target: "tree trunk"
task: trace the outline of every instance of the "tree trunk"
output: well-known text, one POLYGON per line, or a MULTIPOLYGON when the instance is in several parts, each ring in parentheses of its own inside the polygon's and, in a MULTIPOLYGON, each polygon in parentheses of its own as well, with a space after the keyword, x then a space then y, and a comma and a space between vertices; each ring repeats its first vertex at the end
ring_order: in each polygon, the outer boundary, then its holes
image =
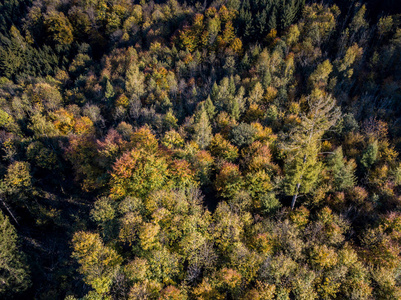
POLYGON ((292 202, 291 205, 291 210, 293 210, 297 199, 299 190, 301 183, 297 183, 296 193, 293 196, 292 202))
MULTIPOLYGON (((293 210, 298 196, 299 191, 301 184, 301 182, 303 175, 302 173, 299 179, 299 182, 297 183, 295 195, 294 193, 291 205, 291 210, 293 210)), ((303 166, 306 162, 306 153, 303 158, 303 166)))
POLYGON ((13 219, 18 226, 19 226, 19 224, 17 220, 11 211, 8 207, 7 204, 3 201, 4 200, 0 198, 0 200, 2 203, 4 207, 5 207, 9 214, 13 219))

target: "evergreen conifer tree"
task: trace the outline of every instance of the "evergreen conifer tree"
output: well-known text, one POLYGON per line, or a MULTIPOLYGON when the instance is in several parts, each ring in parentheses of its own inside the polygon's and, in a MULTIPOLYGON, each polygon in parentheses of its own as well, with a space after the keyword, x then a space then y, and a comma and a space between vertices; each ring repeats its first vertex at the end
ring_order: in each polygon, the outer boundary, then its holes
POLYGON ((356 179, 354 174, 355 170, 355 162, 352 160, 348 162, 345 161, 343 155, 342 147, 339 147, 330 155, 328 165, 331 171, 334 185, 337 190, 343 190, 354 186, 356 179))
POLYGON ((200 113, 199 119, 195 126, 194 141, 198 144, 201 149, 204 149, 209 145, 212 138, 212 128, 211 128, 208 116, 206 109, 202 109, 200 113))

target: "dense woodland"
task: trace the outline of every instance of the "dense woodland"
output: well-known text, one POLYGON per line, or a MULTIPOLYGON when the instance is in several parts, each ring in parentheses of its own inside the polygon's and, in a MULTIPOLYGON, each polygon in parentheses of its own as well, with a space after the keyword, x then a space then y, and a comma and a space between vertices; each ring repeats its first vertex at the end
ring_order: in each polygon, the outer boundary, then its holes
POLYGON ((51 300, 150 299, 212 299, 401 299, 401 104, 401 13, 395 1, 218 0, 214 1, 42 0, 5 0, 0 2, 0 298, 51 300))

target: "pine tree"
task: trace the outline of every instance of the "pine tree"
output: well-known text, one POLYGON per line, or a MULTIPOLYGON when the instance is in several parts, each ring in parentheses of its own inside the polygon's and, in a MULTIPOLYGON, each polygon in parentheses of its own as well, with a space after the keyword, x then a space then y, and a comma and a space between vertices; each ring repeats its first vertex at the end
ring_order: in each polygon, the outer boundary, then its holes
POLYGON ((109 100, 114 97, 115 94, 114 89, 112 85, 108 79, 106 83, 104 98, 105 96, 106 100, 109 100))
POLYGON ((195 126, 194 141, 199 145, 200 149, 205 149, 209 145, 212 138, 212 128, 211 128, 208 116, 206 109, 202 109, 200 113, 199 119, 195 126))
POLYGON ((377 140, 370 144, 369 144, 365 151, 363 153, 361 159, 360 157, 360 162, 363 168, 366 170, 370 169, 372 165, 376 162, 378 153, 378 144, 377 140))
POLYGON ((216 110, 214 105, 209 95, 205 103, 205 109, 210 120, 211 120, 215 117, 216 113, 216 110))
POLYGON ((143 73, 139 71, 139 67, 135 64, 131 64, 128 68, 126 75, 125 85, 128 95, 134 95, 138 97, 140 97, 143 95, 145 88, 144 84, 145 78, 143 73))
POLYGON ((254 141, 257 130, 252 126, 246 123, 240 123, 239 125, 232 129, 231 134, 231 142, 235 145, 239 147, 247 146, 251 144, 254 141))
POLYGON ((277 14, 276 9, 273 9, 272 13, 270 15, 269 20, 267 25, 269 30, 271 31, 272 30, 277 28, 277 14))
POLYGON ((290 1, 283 5, 283 10, 281 18, 281 29, 283 29, 283 30, 290 26, 294 21, 297 15, 298 11, 298 9, 295 3, 295 0, 290 0, 290 1))
POLYGON ((343 156, 342 146, 335 150, 333 154, 331 154, 329 158, 328 165, 330 169, 333 180, 334 187, 338 190, 343 190, 354 186, 356 179, 354 174, 355 170, 355 163, 353 160, 346 162, 343 156))

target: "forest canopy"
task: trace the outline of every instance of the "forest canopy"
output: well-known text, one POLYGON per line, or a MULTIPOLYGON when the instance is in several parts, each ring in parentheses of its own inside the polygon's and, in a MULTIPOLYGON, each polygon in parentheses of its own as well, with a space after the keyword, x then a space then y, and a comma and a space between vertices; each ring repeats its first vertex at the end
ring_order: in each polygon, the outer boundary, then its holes
POLYGON ((151 299, 228 299, 401 299, 401 48, 401 12, 395 1, 216 0, 202 1, 7 0, 0 4, 0 298, 54 300, 151 299))

